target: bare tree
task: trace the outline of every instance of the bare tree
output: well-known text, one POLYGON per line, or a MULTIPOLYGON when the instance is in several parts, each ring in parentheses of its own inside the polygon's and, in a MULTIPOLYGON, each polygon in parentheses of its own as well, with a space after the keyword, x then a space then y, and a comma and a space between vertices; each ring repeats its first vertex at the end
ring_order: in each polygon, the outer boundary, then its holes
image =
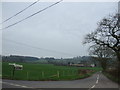
POLYGON ((85 39, 84 44, 89 43, 94 43, 92 44, 97 45, 109 48, 109 49, 113 50, 116 56, 118 64, 117 67, 118 65, 118 70, 117 68, 118 74, 117 73, 118 77, 118 82, 120 85, 120 14, 116 13, 118 14, 112 15, 107 16, 109 17, 104 18, 98 23, 98 27, 95 31, 91 33, 86 35, 85 39))
POLYGON ((95 45, 94 45, 90 47, 89 52, 90 55, 94 55, 98 57, 105 58, 111 58, 115 57, 115 54, 113 50, 105 46, 95 45))
POLYGON ((108 65, 108 60, 109 60, 114 57, 114 53, 110 48, 103 46, 98 45, 95 45, 91 46, 89 50, 89 54, 91 55, 98 56, 96 57, 98 58, 94 57, 93 56, 94 60, 100 61, 98 62, 100 63, 102 68, 104 69, 102 70, 106 70, 108 65))
POLYGON ((120 15, 118 14, 114 14, 116 15, 112 15, 108 17, 101 20, 98 24, 98 28, 93 32, 87 35, 86 35, 84 44, 88 43, 92 43, 91 42, 97 45, 104 46, 109 48, 113 50, 115 53, 117 57, 117 59, 119 63, 120 66, 120 15))

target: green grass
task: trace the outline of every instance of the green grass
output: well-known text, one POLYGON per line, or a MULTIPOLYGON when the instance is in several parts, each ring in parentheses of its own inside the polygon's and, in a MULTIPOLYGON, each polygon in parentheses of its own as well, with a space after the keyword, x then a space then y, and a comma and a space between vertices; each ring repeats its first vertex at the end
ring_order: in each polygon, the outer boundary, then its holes
POLYGON ((101 70, 101 68, 93 67, 95 68, 87 67, 78 67, 62 66, 55 66, 51 64, 38 64, 22 63, 16 63, 19 64, 23 65, 24 69, 23 67, 23 70, 16 70, 13 78, 12 73, 13 68, 12 67, 8 65, 9 64, 5 62, 3 63, 2 64, 2 78, 12 79, 21 80, 73 80, 87 77, 93 74, 94 72, 84 75, 78 75, 78 70, 81 69, 91 69, 95 71, 95 72, 101 70))

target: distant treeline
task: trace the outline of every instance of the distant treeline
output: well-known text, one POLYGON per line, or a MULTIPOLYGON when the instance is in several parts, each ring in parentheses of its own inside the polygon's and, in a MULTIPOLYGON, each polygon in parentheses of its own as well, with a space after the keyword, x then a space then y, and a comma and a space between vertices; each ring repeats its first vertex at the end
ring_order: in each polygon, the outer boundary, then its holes
POLYGON ((9 56, 2 56, 2 61, 5 62, 31 62, 39 60, 40 59, 36 57, 24 56, 11 55, 9 56))
POLYGON ((97 64, 95 65, 99 66, 99 62, 95 60, 90 56, 82 56, 81 58, 81 56, 70 58, 65 58, 57 59, 53 57, 43 57, 45 58, 41 57, 42 58, 27 56, 23 56, 12 55, 8 56, 2 56, 2 61, 5 62, 24 62, 35 63, 40 64, 38 63, 47 64, 62 65, 77 64, 81 63, 86 64, 97 64))

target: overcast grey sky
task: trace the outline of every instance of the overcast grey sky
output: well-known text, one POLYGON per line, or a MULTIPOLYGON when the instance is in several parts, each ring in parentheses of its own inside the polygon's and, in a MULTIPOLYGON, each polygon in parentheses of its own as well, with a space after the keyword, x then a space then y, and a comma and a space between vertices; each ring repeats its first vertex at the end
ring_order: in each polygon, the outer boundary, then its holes
MULTIPOLYGON (((97 23, 103 18, 109 15, 109 14, 113 14, 118 11, 117 10, 117 2, 62 2, 58 4, 26 20, 14 26, 7 29, 3 30, 3 55, 8 55, 12 54, 17 55, 25 55, 43 57, 49 56, 53 56, 57 58, 61 58, 62 57, 64 58, 69 57, 80 56, 89 55, 88 53, 88 49, 89 45, 83 45, 82 43, 84 39, 85 35, 93 31, 97 28, 97 23)), ((18 2, 4 2, 3 4, 2 2, 3 16, 3 20, 4 20, 15 14, 19 11, 23 9, 27 6, 31 4, 30 2, 22 2, 24 3, 18 2)), ((33 6, 9 21, 3 24, 3 28, 13 23, 26 17, 31 14, 32 14, 49 5, 55 2, 39 2, 33 6)))

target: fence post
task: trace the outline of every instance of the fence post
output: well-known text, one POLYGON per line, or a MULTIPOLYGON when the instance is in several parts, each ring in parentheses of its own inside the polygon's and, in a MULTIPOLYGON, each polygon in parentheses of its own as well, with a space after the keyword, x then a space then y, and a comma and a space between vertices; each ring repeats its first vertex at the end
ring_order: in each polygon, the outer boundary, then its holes
POLYGON ((12 77, 14 78, 15 71, 15 67, 13 65, 12 77))
POLYGON ((63 77, 64 75, 64 70, 63 72, 63 77))
POLYGON ((68 77, 69 75, 69 68, 67 72, 68 72, 67 75, 68 73, 68 77))
POLYGON ((13 72, 11 70, 11 80, 13 77, 13 72))
POLYGON ((74 71, 73 73, 74 70, 72 70, 71 73, 71 75, 74 75, 74 71))
POLYGON ((57 75, 59 79, 60 74, 59 76, 59 71, 57 71, 57 75))
POLYGON ((27 71, 27 81, 29 78, 29 73, 27 71))
POLYGON ((44 79, 44 72, 42 70, 42 76, 44 79))

